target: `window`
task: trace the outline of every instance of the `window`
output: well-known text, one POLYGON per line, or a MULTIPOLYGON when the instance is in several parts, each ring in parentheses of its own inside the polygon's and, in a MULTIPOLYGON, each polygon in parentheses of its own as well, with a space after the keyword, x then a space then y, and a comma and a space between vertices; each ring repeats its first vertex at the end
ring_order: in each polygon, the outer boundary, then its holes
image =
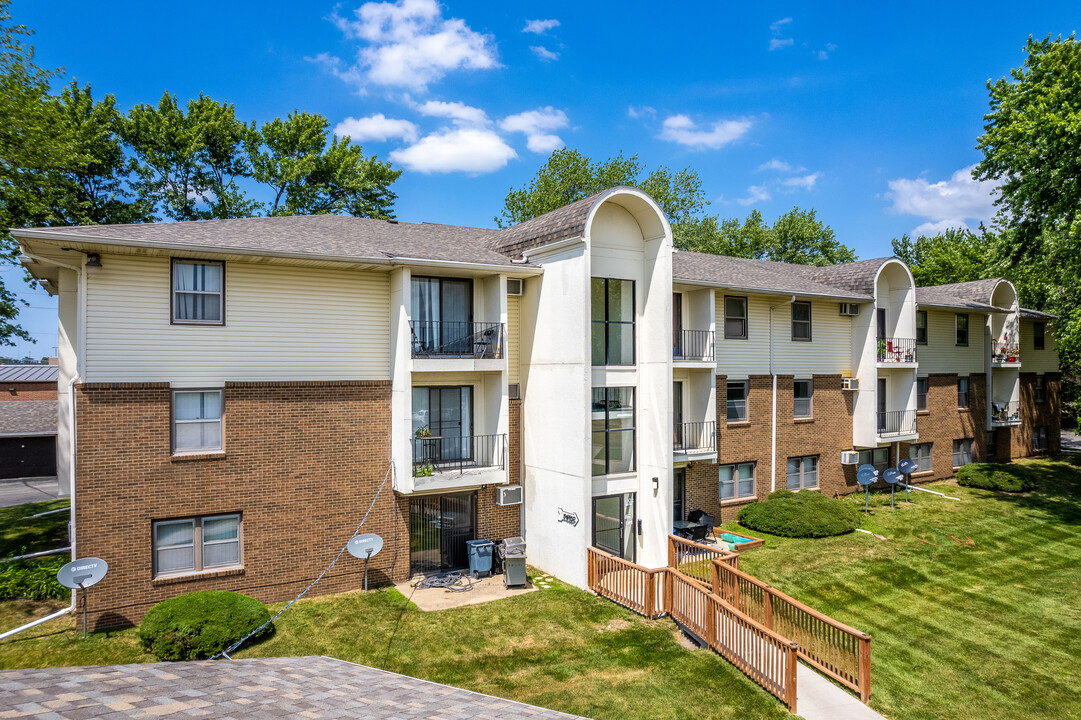
POLYGON ((592 365, 597 366, 635 365, 635 290, 633 281, 603 278, 592 278, 591 283, 592 342, 592 365))
POLYGON ((178 390, 173 392, 173 453, 212 451, 222 450, 222 390, 178 390))
POLYGON ((1033 335, 1034 349, 1039 350, 1045 349, 1045 323, 1041 322, 1035 322, 1033 325, 1033 335))
POLYGON ((955 314, 955 344, 958 346, 968 346, 969 342, 969 318, 968 314, 955 314))
POLYGON ((787 487, 791 490, 798 490, 818 487, 818 456, 788 457, 787 466, 787 487))
POLYGON ((172 322, 179 324, 224 324, 223 282, 224 266, 223 262, 174 260, 172 264, 172 322))
POLYGON ((932 443, 912 444, 909 449, 910 459, 916 462, 917 466, 916 472, 932 472, 932 443))
POLYGON ((959 467, 973 462, 972 451, 973 440, 969 438, 953 441, 953 467, 959 467))
POLYGON ((231 514, 153 522, 154 576, 158 576, 239 566, 241 562, 241 543, 240 538, 241 518, 240 514, 231 514))
POLYGON ((598 476, 633 471, 635 467, 634 449, 635 445, 635 422, 634 405, 635 389, 631 387, 602 387, 593 389, 592 410, 592 476, 598 476))
POLYGON ((969 402, 969 377, 959 377, 957 381, 958 397, 958 409, 967 409, 970 407, 969 402))
POLYGON ((1033 433, 1033 450, 1036 452, 1046 452, 1049 448, 1049 429, 1047 425, 1034 428, 1033 433))
POLYGON ((493 446, 485 440, 473 436, 473 386, 414 386, 412 390, 413 459, 415 466, 439 469, 446 467, 462 467, 463 461, 475 461, 483 467, 491 463, 493 446))
POLYGON ((918 310, 916 313, 916 343, 919 345, 928 345, 927 326, 927 311, 923 310, 918 310))
POLYGON ((729 339, 746 339, 748 335, 748 319, 747 298, 724 296, 724 338, 729 339))
POLYGON ((756 475, 756 463, 752 462, 733 464, 719 466, 719 478, 720 500, 723 501, 756 497, 756 489, 755 485, 756 475))
POLYGON ((812 412, 813 380, 794 380, 794 418, 812 418, 812 412))
POLYGON ((412 349, 414 357, 438 355, 471 356, 476 352, 476 339, 473 321, 473 280, 467 279, 413 276, 410 285, 412 349))
POLYGON ((990 461, 997 459, 997 445, 996 438, 997 434, 995 430, 991 430, 986 433, 984 453, 985 460, 990 461))
POLYGON ((929 377, 917 377, 916 398, 916 407, 917 411, 928 411, 927 400, 929 384, 929 377))
POLYGON ((810 341, 812 338, 811 325, 811 302, 793 302, 791 306, 792 341, 810 341))
POLYGON ((1046 395, 1045 376, 1042 374, 1037 374, 1035 380, 1035 389, 1034 387, 1035 402, 1040 403, 1046 403, 1046 395))
POLYGON ((869 464, 875 467, 880 473, 889 467, 890 459, 890 451, 889 447, 872 448, 859 451, 859 465, 869 464))
POLYGON ((727 422, 744 422, 748 420, 747 404, 748 390, 748 381, 727 381, 726 416, 727 422))

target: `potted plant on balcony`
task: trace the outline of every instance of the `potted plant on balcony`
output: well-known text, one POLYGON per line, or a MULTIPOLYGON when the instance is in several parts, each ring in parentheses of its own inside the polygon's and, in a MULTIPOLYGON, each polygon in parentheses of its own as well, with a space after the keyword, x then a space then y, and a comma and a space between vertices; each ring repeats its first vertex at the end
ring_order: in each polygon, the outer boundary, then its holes
POLYGON ((877 342, 877 354, 879 361, 884 361, 886 356, 887 350, 887 342, 883 339, 879 339, 877 342))
MULTIPOLYGON (((420 444, 424 446, 423 461, 421 464, 414 462, 414 477, 428 477, 433 475, 434 467, 431 461, 431 451, 434 445, 434 441, 431 441, 420 444)), ((426 426, 418 429, 414 432, 415 439, 427 439, 432 437, 430 429, 426 426)), ((414 443, 414 453, 417 453, 417 443, 414 443)))

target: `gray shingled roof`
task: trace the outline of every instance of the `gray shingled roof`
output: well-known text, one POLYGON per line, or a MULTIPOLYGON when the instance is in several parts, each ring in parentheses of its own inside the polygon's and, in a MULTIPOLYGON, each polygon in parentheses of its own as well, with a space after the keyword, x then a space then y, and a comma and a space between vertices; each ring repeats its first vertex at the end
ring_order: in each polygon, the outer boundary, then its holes
POLYGON ((11 382, 58 382, 58 366, 54 365, 32 364, 2 364, 0 368, 0 383, 11 382))
POLYGON ((12 437, 42 435, 55 435, 57 431, 58 420, 57 413, 57 401, 2 401, 0 405, 0 436, 7 436, 12 437))
POLYGON ((490 247, 509 257, 520 257, 524 251, 582 235, 585 230, 585 223, 592 208, 600 196, 617 188, 611 188, 570 203, 546 214, 527 220, 503 230, 496 236, 490 239, 490 247))
POLYGON ((916 305, 936 306, 971 310, 983 312, 993 312, 1002 310, 989 304, 990 292, 987 296, 987 300, 980 301, 967 297, 960 297, 950 291, 957 285, 942 285, 938 286, 916 287, 916 305))
POLYGON ((875 278, 880 268, 893 257, 884 257, 820 267, 815 266, 809 267, 809 274, 819 281, 830 285, 871 297, 875 295, 875 278))
MULTIPOLYGON (((350 262, 411 258, 507 266, 512 266, 511 258, 488 247, 489 241, 500 230, 462 227, 430 223, 408 223, 330 215, 296 216, 121 225, 105 225, 34 229, 33 233, 78 238, 90 242, 100 241, 111 244, 134 244, 165 249, 210 250, 251 254, 328 258, 350 262)), ((21 230, 13 228, 12 233, 18 237, 21 230)))
POLYGON ((741 290, 817 295, 859 300, 872 300, 872 295, 819 281, 813 272, 818 268, 771 261, 738 258, 688 251, 676 251, 673 257, 673 278, 674 282, 708 283, 741 290))
POLYGON ((1052 314, 1028 308, 1020 308, 1019 313, 1022 317, 1041 320, 1050 320, 1057 319, 1057 315, 1052 314))
POLYGON ((991 297, 997 285, 1004 280, 1000 278, 987 279, 960 283, 946 284, 934 286, 939 292, 953 296, 957 298, 987 305, 991 305, 991 297))

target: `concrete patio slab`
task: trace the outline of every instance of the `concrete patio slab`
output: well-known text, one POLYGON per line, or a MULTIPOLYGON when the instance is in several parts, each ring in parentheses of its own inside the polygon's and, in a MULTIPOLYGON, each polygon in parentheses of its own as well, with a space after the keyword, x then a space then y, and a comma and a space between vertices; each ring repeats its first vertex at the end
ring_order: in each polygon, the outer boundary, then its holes
POLYGON ((420 577, 395 585, 397 590, 412 601, 421 611, 438 611, 468 605, 484 603, 537 591, 537 587, 531 583, 523 588, 504 588, 502 574, 472 580, 472 590, 461 592, 455 592, 440 588, 414 588, 420 577))

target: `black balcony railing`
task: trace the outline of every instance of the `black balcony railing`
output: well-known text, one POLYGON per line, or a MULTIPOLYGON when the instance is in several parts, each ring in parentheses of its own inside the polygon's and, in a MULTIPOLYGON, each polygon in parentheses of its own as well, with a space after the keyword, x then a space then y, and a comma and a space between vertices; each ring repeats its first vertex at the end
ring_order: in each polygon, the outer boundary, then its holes
POLYGON ((877 413, 877 435, 882 436, 908 435, 917 433, 917 419, 916 410, 881 411, 877 413))
POLYGON ((460 322, 456 321, 410 321, 412 354, 415 359, 428 357, 447 358, 499 359, 504 357, 504 326, 500 323, 460 322))
POLYGON ((992 342, 992 362, 997 363, 1021 363, 1019 349, 1017 346, 1006 343, 992 342))
POLYGON ((468 469, 485 468, 496 468, 505 469, 507 436, 503 434, 495 435, 429 437, 419 437, 413 439, 413 477, 430 476, 437 473, 456 472, 460 473, 468 469))
POLYGON ((1020 412, 1020 405, 1019 401, 1009 401, 1007 402, 992 402, 991 411, 991 420, 993 425, 1006 425, 1019 423, 1021 419, 1020 412))
POLYGON ((716 451, 716 439, 715 422, 709 421, 707 422, 677 423, 674 427, 674 444, 673 449, 677 451, 690 452, 716 451))
POLYGON ((702 330, 681 330, 675 333, 674 344, 674 360, 712 362, 715 358, 715 351, 714 332, 702 330))
POLYGON ((905 338, 879 338, 877 342, 877 363, 912 363, 917 362, 916 340, 905 338))

